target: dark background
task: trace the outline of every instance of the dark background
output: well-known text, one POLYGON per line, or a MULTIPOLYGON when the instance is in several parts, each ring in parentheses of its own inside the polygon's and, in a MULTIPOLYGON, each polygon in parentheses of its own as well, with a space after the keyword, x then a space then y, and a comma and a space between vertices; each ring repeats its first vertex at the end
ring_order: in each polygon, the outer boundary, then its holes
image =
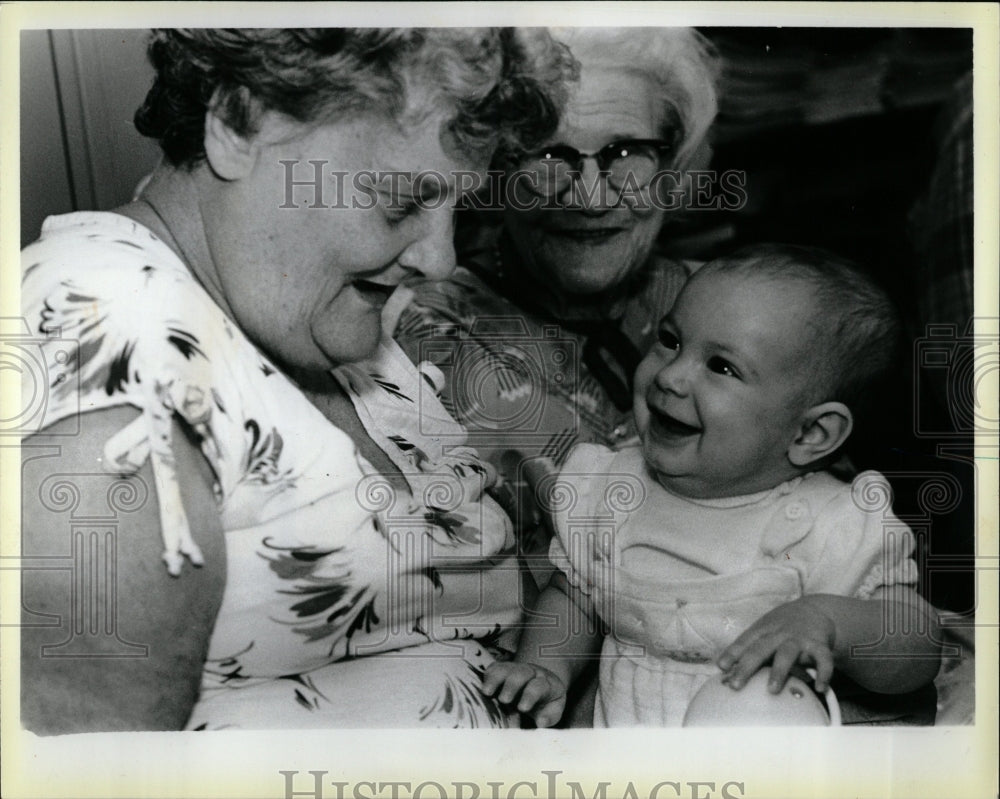
MULTIPOLYGON (((920 338, 929 322, 955 322, 963 333, 970 319, 925 319, 918 311, 918 294, 929 289, 914 278, 917 262, 926 255, 915 248, 911 208, 929 185, 948 108, 957 81, 972 70, 972 32, 968 29, 882 29, 702 28, 723 57, 719 116, 712 132, 712 169, 745 171, 748 203, 739 211, 692 212, 664 228, 663 247, 683 255, 707 258, 744 243, 778 241, 825 247, 867 266, 898 304, 908 337, 895 387, 884 399, 882 413, 871 429, 855 440, 850 454, 859 468, 875 468, 887 474, 895 492, 894 511, 909 523, 920 541, 923 591, 936 606, 963 613, 974 611, 975 485, 971 425, 954 417, 954 395, 934 390, 932 376, 916 366, 920 338), (958 500, 938 503, 927 500, 935 483, 958 488, 958 500)), ((958 394, 973 397, 970 372, 950 376, 963 383, 958 394)))

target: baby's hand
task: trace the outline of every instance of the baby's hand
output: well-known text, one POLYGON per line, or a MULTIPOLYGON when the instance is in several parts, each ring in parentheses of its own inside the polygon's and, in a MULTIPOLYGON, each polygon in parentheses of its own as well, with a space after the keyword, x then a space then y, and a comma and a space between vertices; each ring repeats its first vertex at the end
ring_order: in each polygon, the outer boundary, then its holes
POLYGON ((483 692, 488 696, 496 695, 501 703, 510 704, 520 695, 516 705, 519 712, 530 714, 538 727, 550 727, 557 723, 563 714, 566 700, 566 685, 552 671, 532 664, 513 662, 497 662, 488 668, 483 679, 483 692))
POLYGON ((807 596, 775 608, 756 622, 723 651, 716 664, 726 673, 723 681, 734 689, 741 689, 753 674, 770 659, 771 666, 768 690, 776 695, 784 685, 793 665, 814 666, 816 670, 815 689, 821 693, 827 688, 834 669, 833 651, 836 629, 833 621, 807 596))

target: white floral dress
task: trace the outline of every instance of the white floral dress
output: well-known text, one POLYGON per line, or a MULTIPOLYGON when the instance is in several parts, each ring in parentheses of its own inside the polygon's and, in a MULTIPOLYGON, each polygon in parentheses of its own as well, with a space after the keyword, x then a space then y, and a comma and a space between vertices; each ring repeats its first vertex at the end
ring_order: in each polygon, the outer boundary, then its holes
POLYGON ((39 241, 25 248, 22 310, 33 335, 42 336, 50 389, 40 429, 78 411, 131 405, 143 414, 106 443, 104 463, 109 472, 134 472, 149 458, 153 466, 169 572, 178 576, 174 590, 185 591, 184 571, 202 558, 189 533, 171 450, 171 420, 177 416, 193 431, 214 474, 214 489, 225 533, 227 581, 206 664, 201 696, 188 726, 193 729, 311 727, 506 726, 508 717, 478 689, 497 637, 520 620, 517 572, 510 521, 484 492, 488 472, 439 403, 431 385, 392 342, 386 342, 372 361, 335 371, 370 434, 405 475, 410 490, 398 490, 357 453, 349 436, 331 424, 216 306, 173 252, 149 230, 118 214, 83 212, 48 219, 39 241), (422 434, 421 419, 432 420, 433 435, 422 434))
POLYGON ((865 471, 848 484, 824 472, 812 473, 755 495, 696 501, 669 494, 648 472, 639 446, 615 452, 601 446, 584 444, 575 448, 546 491, 558 528, 550 548, 550 558, 589 598, 610 631, 603 644, 594 726, 680 726, 692 696, 718 670, 713 659, 757 619, 779 605, 807 594, 824 593, 866 599, 882 586, 917 583, 913 533, 890 511, 891 489, 882 474, 865 471))

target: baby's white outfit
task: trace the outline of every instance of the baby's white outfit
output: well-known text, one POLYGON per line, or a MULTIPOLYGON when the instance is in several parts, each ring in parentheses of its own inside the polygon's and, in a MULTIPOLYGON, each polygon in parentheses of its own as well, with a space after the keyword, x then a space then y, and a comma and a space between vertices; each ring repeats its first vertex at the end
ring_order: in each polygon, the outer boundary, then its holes
POLYGON ((589 598, 609 630, 602 649, 599 687, 594 716, 594 726, 680 726, 691 698, 718 669, 713 660, 750 625, 773 608, 807 594, 825 593, 867 599, 880 587, 918 582, 912 532, 891 511, 891 489, 882 474, 868 470, 847 484, 825 472, 812 473, 754 495, 695 501, 668 493, 649 472, 638 446, 617 451, 586 443, 575 448, 547 495, 558 529, 550 548, 550 558, 589 598))

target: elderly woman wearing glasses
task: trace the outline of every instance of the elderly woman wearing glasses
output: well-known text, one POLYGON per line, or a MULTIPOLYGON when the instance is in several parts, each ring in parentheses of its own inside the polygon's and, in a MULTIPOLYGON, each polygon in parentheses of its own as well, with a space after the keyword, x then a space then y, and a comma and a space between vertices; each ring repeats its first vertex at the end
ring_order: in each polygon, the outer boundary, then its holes
MULTIPOLYGON (((449 282, 414 286, 415 296, 401 317, 396 335, 415 362, 431 362, 438 368, 424 370, 442 384, 444 398, 511 486, 525 485, 521 474, 533 455, 547 455, 556 460, 577 440, 616 444, 632 436, 630 380, 640 355, 655 339, 658 316, 672 304, 692 267, 659 254, 655 243, 669 214, 669 191, 678 189, 673 176, 691 164, 716 113, 715 61, 708 43, 692 29, 637 28, 633 29, 572 29, 553 32, 569 46, 581 69, 559 129, 543 146, 507 163, 502 233, 494 243, 471 253, 449 282)), ((515 515, 522 528, 532 527, 528 503, 516 503, 515 515)), ((523 550, 545 553, 544 541, 523 550)))

